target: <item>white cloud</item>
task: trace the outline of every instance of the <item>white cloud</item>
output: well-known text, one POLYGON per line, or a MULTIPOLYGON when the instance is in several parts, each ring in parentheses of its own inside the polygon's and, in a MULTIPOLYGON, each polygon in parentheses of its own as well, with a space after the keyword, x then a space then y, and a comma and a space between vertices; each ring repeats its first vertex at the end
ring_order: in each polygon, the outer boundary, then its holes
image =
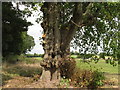
POLYGON ((35 53, 40 54, 44 54, 44 51, 42 46, 38 44, 36 44, 33 49, 29 52, 27 53, 34 54, 35 53))
POLYGON ((27 53, 35 54, 33 53, 43 54, 44 52, 42 45, 40 45, 40 40, 38 39, 42 36, 42 32, 43 30, 41 26, 41 25, 35 22, 36 18, 37 17, 31 17, 27 18, 27 21, 32 22, 33 25, 28 27, 28 33, 27 31, 28 35, 29 35, 33 37, 35 42, 35 45, 33 49, 29 52, 27 53))

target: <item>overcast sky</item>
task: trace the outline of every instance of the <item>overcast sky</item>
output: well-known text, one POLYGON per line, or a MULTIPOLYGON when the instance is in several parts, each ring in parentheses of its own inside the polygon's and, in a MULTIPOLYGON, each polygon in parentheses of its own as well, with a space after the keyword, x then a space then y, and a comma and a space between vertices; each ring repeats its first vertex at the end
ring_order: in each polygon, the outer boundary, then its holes
POLYGON ((34 54, 35 53, 39 54, 43 54, 44 52, 42 45, 40 45, 41 40, 40 42, 39 38, 43 35, 42 34, 43 29, 42 29, 41 25, 36 22, 35 21, 38 16, 39 18, 38 13, 40 12, 33 12, 34 16, 32 16, 28 18, 27 17, 27 21, 31 22, 33 25, 28 27, 28 33, 27 31, 28 35, 29 35, 33 37, 35 42, 35 45, 33 49, 29 52, 28 53, 34 54))

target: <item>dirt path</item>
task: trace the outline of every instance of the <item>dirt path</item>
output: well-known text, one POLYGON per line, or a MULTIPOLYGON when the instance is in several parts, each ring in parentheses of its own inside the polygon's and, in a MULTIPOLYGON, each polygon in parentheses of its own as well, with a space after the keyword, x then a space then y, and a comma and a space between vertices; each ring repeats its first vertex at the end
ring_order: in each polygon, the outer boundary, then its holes
POLYGON ((6 82, 4 86, 3 84, 3 88, 23 88, 23 86, 27 85, 32 83, 33 81, 31 78, 27 77, 25 77, 17 76, 7 81, 6 82))
MULTIPOLYGON (((25 77, 17 76, 12 79, 8 80, 4 86, 1 88, 59 88, 57 87, 61 88, 60 87, 57 83, 56 85, 57 82, 56 81, 48 82, 44 82, 40 80, 38 81, 34 81, 33 78, 25 77)), ((102 88, 118 88, 118 86, 110 83, 113 83, 111 82, 108 83, 101 87, 102 88)), ((74 88, 76 87, 70 86, 68 87, 70 88, 74 88)), ((63 88, 65 88, 64 86, 63 88)))
POLYGON ((5 85, 4 84, 2 88, 58 88, 58 84, 55 84, 58 82, 55 81, 45 82, 38 80, 40 81, 32 81, 34 80, 28 77, 24 77, 16 76, 18 77, 14 77, 13 79, 7 81, 5 85))

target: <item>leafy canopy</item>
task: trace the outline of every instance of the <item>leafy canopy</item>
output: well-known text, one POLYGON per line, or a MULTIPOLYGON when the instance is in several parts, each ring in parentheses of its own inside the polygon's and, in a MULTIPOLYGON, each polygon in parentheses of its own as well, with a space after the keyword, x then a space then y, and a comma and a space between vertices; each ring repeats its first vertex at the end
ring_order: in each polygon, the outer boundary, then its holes
POLYGON ((32 37, 28 35, 27 34, 28 26, 33 25, 29 22, 27 22, 27 21, 24 17, 24 16, 23 12, 18 9, 14 7, 13 6, 11 2, 7 3, 8 2, 4 2, 3 4, 2 2, 2 44, 3 56, 6 56, 11 54, 15 55, 14 54, 20 55, 19 54, 27 52, 27 51, 32 49, 32 48, 35 44, 34 45, 34 41, 33 37, 32 37))
MULTIPOLYGON (((115 57, 119 57, 120 55, 119 56, 120 49, 119 51, 120 33, 120 29, 119 31, 120 23, 120 2, 80 2, 77 4, 74 2, 60 2, 58 3, 57 4, 59 9, 58 11, 60 16, 59 19, 59 28, 64 31, 63 32, 67 30, 70 26, 71 23, 69 23, 72 18, 78 19, 81 18, 82 20, 82 25, 80 25, 75 23, 73 24, 79 28, 77 28, 75 29, 76 33, 71 44, 74 48, 79 47, 80 49, 79 51, 84 53, 88 52, 93 53, 98 53, 98 46, 101 47, 101 48, 104 53, 111 54, 115 57), (79 7, 76 11, 76 5, 79 5, 80 9, 79 7), (77 15, 78 14, 78 16, 74 17, 74 11, 77 15), (82 13, 82 15, 80 14, 79 13, 82 13), (79 11, 81 12, 78 12, 79 11)), ((32 6, 33 10, 37 10, 37 9, 36 5, 40 7, 46 3, 24 3, 24 4, 29 6, 30 5, 32 6)), ((38 22, 40 22, 41 19, 38 19, 38 22)), ((44 8, 45 11, 48 8, 44 8)), ((44 16, 43 17, 44 19, 44 16)))

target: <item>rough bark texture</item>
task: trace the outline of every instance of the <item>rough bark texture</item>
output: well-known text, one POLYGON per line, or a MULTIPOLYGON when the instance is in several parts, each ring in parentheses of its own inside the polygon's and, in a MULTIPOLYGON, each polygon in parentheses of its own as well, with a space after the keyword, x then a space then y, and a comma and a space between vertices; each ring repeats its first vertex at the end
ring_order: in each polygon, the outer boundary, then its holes
MULTIPOLYGON (((72 23, 69 27, 69 28, 72 32, 70 34, 69 30, 64 33, 65 30, 60 30, 59 27, 59 17, 60 19, 59 14, 59 8, 58 10, 59 4, 57 3, 44 3, 43 7, 41 9, 43 12, 44 17, 43 20, 42 26, 44 30, 43 40, 43 45, 45 53, 43 62, 41 62, 41 66, 43 67, 43 72, 41 78, 42 80, 47 81, 56 80, 60 80, 60 63, 62 59, 63 61, 62 57, 63 58, 69 57, 70 51, 70 46, 69 44, 72 39, 72 38, 75 33, 74 29, 76 28, 72 23)), ((78 20, 75 18, 73 18, 73 21, 78 20)), ((76 13, 75 14, 76 16, 76 13)))
POLYGON ((41 62, 41 66, 43 67, 43 72, 41 78, 43 80, 49 81, 54 80, 60 80, 60 62, 65 59, 63 58, 69 57, 70 53, 70 43, 74 35, 75 35, 76 29, 78 29, 78 25, 81 26, 85 22, 83 21, 82 20, 82 14, 83 16, 82 9, 82 3, 75 3, 75 7, 73 11, 73 15, 71 19, 67 24, 62 26, 62 27, 59 26, 60 18, 62 18, 60 14, 59 7, 60 4, 56 2, 51 2, 49 3, 45 2, 41 9, 41 10, 43 13, 43 23, 40 25, 42 26, 44 30, 43 39, 43 46, 45 53, 43 62, 41 62), (66 28, 67 26, 67 30, 66 28))
POLYGON ((60 32, 58 28, 58 21, 59 17, 57 3, 45 3, 43 7, 42 6, 42 10, 44 15, 44 19, 42 25, 44 29, 44 33, 43 40, 44 40, 43 45, 45 53, 44 57, 44 61, 41 64, 41 65, 43 68, 42 80, 46 80, 48 81, 55 80, 59 80, 60 78, 60 73, 59 66, 58 64, 61 57, 60 54, 60 32))

